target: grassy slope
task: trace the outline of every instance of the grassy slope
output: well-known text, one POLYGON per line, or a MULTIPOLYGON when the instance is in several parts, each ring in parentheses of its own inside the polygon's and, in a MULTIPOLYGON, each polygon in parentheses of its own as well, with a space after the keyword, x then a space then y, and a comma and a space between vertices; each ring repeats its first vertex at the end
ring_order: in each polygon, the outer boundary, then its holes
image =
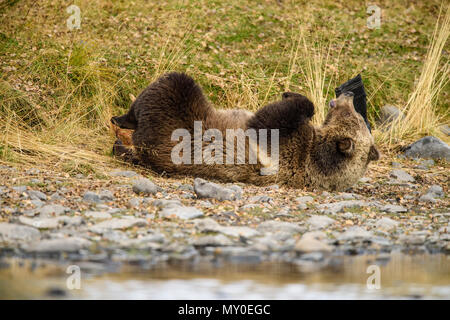
MULTIPOLYGON (((357 1, 205 1, 74 1, 81 9, 82 21, 80 30, 70 31, 66 25, 68 1, 23 1, 2 9, 0 20, 0 130, 5 133, 0 138, 0 157, 3 161, 39 164, 46 160, 67 171, 77 172, 90 171, 111 163, 109 152, 114 138, 108 130, 110 115, 123 113, 129 107, 132 98, 159 75, 169 70, 186 71, 197 79, 211 100, 219 107, 241 107, 254 110, 266 102, 279 98, 281 92, 287 89, 313 95, 319 90, 312 85, 308 65, 318 66, 325 78, 318 86, 323 101, 332 97, 334 86, 361 72, 369 94, 370 116, 374 117, 379 107, 385 104, 404 106, 420 72, 432 32, 439 13, 441 1, 378 1, 382 11, 381 29, 369 30, 366 25, 366 6, 357 1)), ((438 112, 448 121, 450 87, 448 83, 437 99, 438 112)), ((447 45, 441 64, 448 64, 448 49, 447 45)))

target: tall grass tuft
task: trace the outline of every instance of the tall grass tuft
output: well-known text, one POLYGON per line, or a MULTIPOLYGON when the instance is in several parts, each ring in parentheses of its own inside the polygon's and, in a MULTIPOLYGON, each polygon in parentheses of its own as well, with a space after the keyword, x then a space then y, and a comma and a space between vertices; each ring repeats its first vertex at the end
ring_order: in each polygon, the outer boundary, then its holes
MULTIPOLYGON (((337 76, 337 68, 331 58, 331 53, 334 43, 320 39, 308 39, 301 28, 294 39, 290 54, 288 73, 285 88, 287 91, 294 75, 299 73, 299 81, 303 87, 302 90, 315 105, 315 115, 313 119, 314 124, 319 125, 323 123, 328 109, 328 100, 333 94, 333 88, 336 84, 337 76)), ((336 58, 339 60, 339 56, 342 49, 341 45, 336 58)))
POLYGON ((441 9, 430 42, 428 50, 420 75, 410 96, 405 106, 402 110, 403 115, 399 117, 388 127, 381 127, 375 133, 378 141, 391 146, 397 144, 402 141, 409 141, 421 136, 428 135, 435 135, 440 136, 445 140, 449 140, 438 129, 442 121, 450 115, 449 111, 443 114, 438 114, 436 104, 437 98, 444 87, 448 84, 450 77, 450 69, 448 60, 442 64, 442 55, 445 46, 450 34, 450 5, 445 9, 441 9))

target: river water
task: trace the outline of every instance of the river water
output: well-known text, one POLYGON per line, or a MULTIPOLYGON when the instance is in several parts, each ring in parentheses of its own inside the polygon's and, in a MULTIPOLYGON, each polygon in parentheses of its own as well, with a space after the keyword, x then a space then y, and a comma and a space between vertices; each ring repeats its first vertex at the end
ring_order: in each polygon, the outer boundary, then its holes
MULTIPOLYGON (((251 264, 224 264, 215 266, 199 264, 160 265, 146 270, 135 266, 126 265, 105 268, 101 263, 83 262, 78 263, 81 271, 80 289, 68 289, 67 285, 70 274, 66 274, 68 263, 51 261, 10 259, 3 261, 0 270, 0 299, 172 299, 450 299, 450 256, 441 254, 424 254, 408 255, 400 253, 376 257, 371 255, 337 257, 325 267, 319 268, 313 263, 309 266, 302 265, 273 263, 251 264), (369 267, 375 265, 379 267, 380 287, 367 287, 368 278, 375 274, 369 267)), ((370 277, 369 285, 375 285, 377 281, 370 277)))

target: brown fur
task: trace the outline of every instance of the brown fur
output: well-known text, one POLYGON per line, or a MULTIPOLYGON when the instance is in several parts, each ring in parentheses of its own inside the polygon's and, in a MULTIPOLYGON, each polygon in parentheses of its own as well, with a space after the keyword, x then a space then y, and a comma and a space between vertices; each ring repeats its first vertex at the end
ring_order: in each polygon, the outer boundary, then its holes
MULTIPOLYGON (((125 146, 118 140, 114 147, 114 154, 132 162, 148 166, 157 171, 172 174, 190 175, 227 181, 238 181, 262 185, 277 183, 296 188, 320 188, 332 190, 346 190, 364 175, 369 161, 378 159, 379 155, 371 135, 366 126, 362 117, 354 110, 352 97, 343 94, 336 100, 335 107, 330 110, 322 127, 315 127, 309 122, 314 113, 314 105, 305 97, 296 93, 283 93, 282 100, 263 107, 254 114, 244 110, 217 110, 211 106, 193 79, 183 73, 170 73, 163 76, 146 88, 133 103, 128 113, 111 119, 112 123, 122 128, 134 130, 132 137, 134 150, 125 146), (246 164, 174 164, 171 159, 172 148, 180 142, 171 140, 172 132, 176 129, 183 128, 188 130, 194 139, 194 121, 202 121, 203 134, 207 129, 217 129, 223 133, 225 154, 226 129, 279 129, 279 171, 272 175, 261 175, 260 169, 271 165, 260 157, 257 164, 248 164, 248 140, 246 146, 246 164)), ((202 151, 211 143, 203 142, 202 151)))

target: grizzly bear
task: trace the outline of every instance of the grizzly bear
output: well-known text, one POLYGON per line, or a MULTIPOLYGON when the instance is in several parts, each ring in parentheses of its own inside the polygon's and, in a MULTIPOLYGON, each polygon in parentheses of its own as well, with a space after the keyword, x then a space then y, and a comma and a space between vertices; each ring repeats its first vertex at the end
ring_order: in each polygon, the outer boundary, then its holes
POLYGON ((124 129, 132 129, 132 148, 125 147, 118 138, 113 148, 113 154, 133 163, 147 166, 158 172, 173 175, 187 175, 214 179, 229 182, 239 181, 259 185, 280 184, 288 187, 312 189, 343 190, 348 189, 363 176, 370 161, 378 160, 379 153, 362 116, 355 111, 353 104, 353 94, 348 91, 330 102, 330 109, 322 126, 318 127, 313 126, 310 121, 314 114, 314 104, 301 94, 288 92, 283 93, 281 100, 265 106, 254 113, 244 110, 217 110, 208 102, 201 89, 192 78, 183 73, 172 72, 164 75, 147 87, 132 104, 128 113, 111 119, 112 124, 124 129), (234 143, 241 136, 234 134, 233 129, 242 135, 245 129, 245 144, 234 143), (180 137, 186 140, 180 152, 180 137), (182 152, 185 161, 175 161, 182 152), (256 154, 257 161, 249 161, 256 154), (224 158, 234 161, 225 163, 224 158), (228 149, 229 139, 233 144, 228 149), (264 138, 269 142, 263 145, 264 138), (176 134, 182 132, 187 136, 176 134))

